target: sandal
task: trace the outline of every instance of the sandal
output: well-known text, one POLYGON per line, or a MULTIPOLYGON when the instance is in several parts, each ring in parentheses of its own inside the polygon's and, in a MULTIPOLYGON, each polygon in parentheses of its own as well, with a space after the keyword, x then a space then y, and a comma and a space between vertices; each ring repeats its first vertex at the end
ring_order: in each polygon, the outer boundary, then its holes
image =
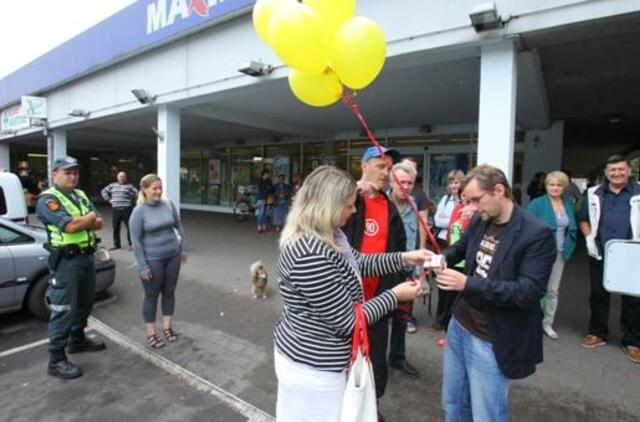
POLYGON ((147 336, 147 340, 148 346, 154 349, 157 349, 165 346, 165 344, 163 340, 155 333, 147 336))
POLYGON ((171 328, 166 328, 168 329, 163 329, 163 332, 165 337, 168 342, 176 342, 178 339, 178 334, 171 328))

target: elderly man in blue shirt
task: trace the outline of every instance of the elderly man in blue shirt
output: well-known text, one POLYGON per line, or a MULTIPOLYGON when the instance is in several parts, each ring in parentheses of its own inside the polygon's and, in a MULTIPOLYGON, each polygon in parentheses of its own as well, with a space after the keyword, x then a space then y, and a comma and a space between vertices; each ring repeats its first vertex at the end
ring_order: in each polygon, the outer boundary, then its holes
MULTIPOLYGON (((406 238, 406 251, 415 250, 418 242, 419 228, 418 218, 404 196, 402 190, 408 194, 413 190, 417 173, 414 167, 409 163, 404 161, 393 165, 391 178, 392 184, 391 198, 397 207, 404 226, 406 238)), ((406 333, 407 325, 412 315, 413 302, 401 302, 393 315, 388 361, 390 367, 399 370, 409 377, 416 379, 420 377, 420 372, 406 360, 406 333)), ((406 277, 412 277, 416 274, 411 272, 406 277)), ((409 195, 409 200, 414 201, 409 195)))
MULTIPOLYGON (((580 229, 585 237, 589 256, 591 287, 590 302, 591 313, 588 333, 579 344, 583 347, 590 349, 605 345, 608 340, 608 326, 610 295, 603 287, 604 247, 610 239, 627 239, 640 240, 640 185, 631 179, 631 163, 620 155, 615 155, 606 160, 604 172, 607 179, 605 183, 588 189, 579 214, 580 229)), ((640 363, 640 298, 622 295, 621 325, 623 333, 622 346, 627 357, 634 363, 640 363)))

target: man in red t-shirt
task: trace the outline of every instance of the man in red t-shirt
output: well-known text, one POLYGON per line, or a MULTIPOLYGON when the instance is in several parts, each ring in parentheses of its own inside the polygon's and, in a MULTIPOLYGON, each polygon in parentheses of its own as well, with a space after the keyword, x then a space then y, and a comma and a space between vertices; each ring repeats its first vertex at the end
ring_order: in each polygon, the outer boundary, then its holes
MULTIPOLYGON (((406 247, 406 239, 403 223, 397 209, 384 192, 389 183, 389 173, 391 164, 399 161, 400 155, 397 150, 382 148, 383 156, 377 147, 368 148, 362 158, 362 177, 358 184, 364 192, 356 198, 356 210, 343 229, 351 245, 363 253, 379 253, 405 251, 406 247)), ((389 338, 388 327, 388 316, 369 327, 369 332, 372 362, 376 386, 376 394, 379 399, 384 394, 387 378, 387 362, 386 357, 389 338)), ((404 280, 406 274, 395 274, 390 276, 376 277, 363 277, 363 287, 366 301, 404 280)))

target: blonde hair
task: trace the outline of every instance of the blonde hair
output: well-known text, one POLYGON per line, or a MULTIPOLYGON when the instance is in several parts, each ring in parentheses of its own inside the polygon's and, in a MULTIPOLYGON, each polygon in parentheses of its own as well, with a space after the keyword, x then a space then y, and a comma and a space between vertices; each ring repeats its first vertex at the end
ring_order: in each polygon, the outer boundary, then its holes
POLYGON ((562 186, 564 188, 566 188, 569 184, 569 179, 567 175, 563 172, 561 171, 553 171, 548 174, 545 179, 545 186, 549 184, 550 183, 552 179, 556 179, 562 186))
POLYGON ((447 179, 448 183, 454 180, 457 180, 461 182, 464 180, 465 174, 460 170, 453 170, 448 173, 447 179))
POLYGON ((140 204, 146 203, 149 201, 143 191, 143 189, 150 187, 153 183, 158 182, 162 182, 162 179, 158 175, 154 174, 146 174, 140 181, 140 188, 138 194, 137 203, 140 204))
POLYGON ((282 249, 296 241, 302 236, 307 234, 317 238, 326 243, 331 247, 338 250, 334 237, 334 232, 349 198, 356 190, 356 184, 354 180, 348 173, 335 167, 327 165, 323 165, 316 168, 305 180, 296 195, 279 240, 279 245, 282 249))

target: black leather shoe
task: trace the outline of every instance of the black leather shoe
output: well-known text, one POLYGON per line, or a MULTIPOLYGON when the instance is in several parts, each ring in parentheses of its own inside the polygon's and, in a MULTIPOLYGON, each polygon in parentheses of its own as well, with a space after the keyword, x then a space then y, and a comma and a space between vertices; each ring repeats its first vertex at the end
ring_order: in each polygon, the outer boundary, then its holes
POLYGON ((96 341, 86 337, 79 341, 71 341, 67 347, 67 352, 70 354, 85 352, 94 352, 104 350, 106 347, 105 343, 100 341, 96 341))
POLYGON ((49 362, 47 371, 49 375, 63 379, 72 379, 77 378, 83 375, 83 371, 77 366, 67 360, 61 360, 56 362, 49 362))
POLYGON ((405 360, 403 362, 399 363, 390 363, 389 366, 395 369, 402 371, 403 373, 411 378, 415 379, 420 378, 420 372, 414 367, 405 360))

